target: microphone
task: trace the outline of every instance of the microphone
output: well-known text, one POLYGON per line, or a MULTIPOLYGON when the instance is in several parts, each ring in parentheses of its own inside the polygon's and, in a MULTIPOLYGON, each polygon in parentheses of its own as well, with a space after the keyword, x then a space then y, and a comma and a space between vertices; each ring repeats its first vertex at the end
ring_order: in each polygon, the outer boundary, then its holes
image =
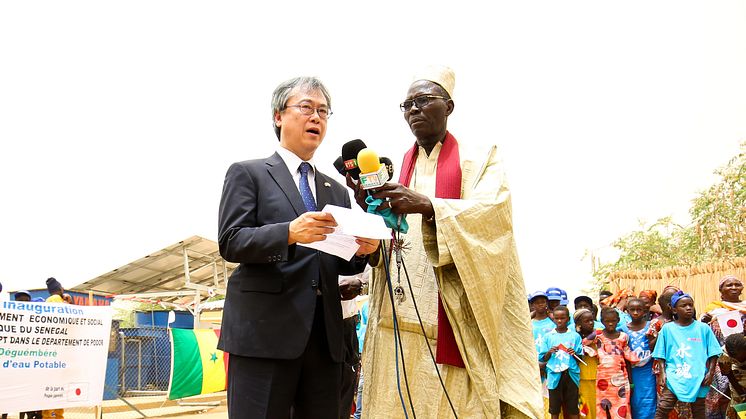
POLYGON ((374 189, 382 186, 389 180, 388 171, 385 164, 382 164, 376 152, 368 148, 360 150, 357 156, 357 160, 360 172, 359 176, 361 187, 366 190, 374 189))
MULTIPOLYGON (((373 150, 366 148, 359 151, 357 158, 357 162, 360 171, 359 178, 361 187, 367 191, 368 195, 365 201, 368 206, 367 212, 377 214, 383 217, 386 226, 406 234, 408 230, 408 224, 402 215, 398 215, 393 213, 390 207, 383 209, 379 209, 379 206, 384 203, 382 199, 377 199, 372 196, 374 189, 383 186, 389 179, 389 172, 393 173, 393 164, 389 169, 373 150)), ((386 159, 389 163, 391 159, 386 159)))
POLYGON ((346 173, 346 170, 341 156, 340 156, 333 162, 333 166, 334 166, 338 173, 344 177, 346 173))
MULTIPOLYGON (((390 158, 384 157, 379 157, 380 163, 385 165, 388 173, 389 180, 393 179, 394 171, 394 167, 392 162, 390 158)), ((341 155, 334 160, 333 165, 334 167, 340 175, 344 177, 347 172, 343 161, 341 155)))
POLYGON ((358 180, 360 172, 357 159, 359 152, 367 147, 363 141, 359 139, 355 139, 348 142, 343 145, 341 155, 343 163, 347 173, 349 173, 354 180, 358 180))
POLYGON ((394 168, 393 163, 390 158, 384 157, 380 157, 380 163, 384 164, 388 173, 389 180, 393 179, 394 172, 394 168))

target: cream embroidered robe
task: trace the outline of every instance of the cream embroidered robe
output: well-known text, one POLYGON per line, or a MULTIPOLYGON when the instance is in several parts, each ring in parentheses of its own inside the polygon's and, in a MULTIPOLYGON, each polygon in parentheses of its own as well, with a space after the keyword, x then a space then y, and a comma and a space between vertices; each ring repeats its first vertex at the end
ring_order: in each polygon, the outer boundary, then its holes
MULTIPOLYGON (((510 195, 495 145, 472 153, 460 143, 462 190, 460 200, 434 198, 438 154, 441 148, 438 143, 429 156, 420 148, 410 187, 431 197, 435 213, 435 224, 424 223, 419 214, 408 215, 409 231, 405 236, 404 261, 427 337, 426 344, 415 312, 404 269, 400 270, 400 282, 407 298, 395 306, 397 313, 411 395, 417 418, 452 418, 451 409, 440 384, 426 345, 434 352, 437 335, 437 307, 438 289, 442 290, 443 302, 466 368, 438 365, 451 400, 460 418, 541 418, 543 414, 540 379, 537 373, 537 356, 533 342, 525 289, 513 237, 510 195)), ((380 260, 371 275, 369 320, 363 356, 364 391, 363 398, 363 416, 367 419, 404 417, 396 383, 393 319, 383 264, 380 260)), ((408 415, 412 418, 401 366, 400 380, 408 415)), ((397 267, 393 257, 390 269, 393 286, 397 286, 397 267)))

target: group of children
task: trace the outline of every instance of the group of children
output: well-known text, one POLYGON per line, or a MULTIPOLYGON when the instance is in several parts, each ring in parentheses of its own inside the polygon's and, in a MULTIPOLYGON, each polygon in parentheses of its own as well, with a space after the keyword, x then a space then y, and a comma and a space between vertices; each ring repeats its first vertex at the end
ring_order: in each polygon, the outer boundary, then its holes
MULTIPOLYGON (((546 388, 545 399, 546 410, 552 419, 558 419, 562 413, 564 419, 589 418, 669 418, 670 411, 675 410, 677 417, 706 418, 704 398, 711 389, 718 359, 723 351, 710 326, 697 320, 692 296, 673 287, 667 287, 661 294, 656 306, 656 291, 642 291, 639 297, 626 290, 614 294, 602 291, 599 301, 601 312, 589 296, 580 296, 574 300, 575 312, 570 314, 566 292, 552 288, 529 295, 534 337, 543 382, 546 388)), ((724 375, 731 365, 746 362, 746 340, 742 332, 729 337, 725 344, 729 357, 722 357, 719 371, 724 375)), ((746 392, 741 386, 730 388, 738 395, 746 392)), ((729 377, 731 383, 739 381, 729 377)))

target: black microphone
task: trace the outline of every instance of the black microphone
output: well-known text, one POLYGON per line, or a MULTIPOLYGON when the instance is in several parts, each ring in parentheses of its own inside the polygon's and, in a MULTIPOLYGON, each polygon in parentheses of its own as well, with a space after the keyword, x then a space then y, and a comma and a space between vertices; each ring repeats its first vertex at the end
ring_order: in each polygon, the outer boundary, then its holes
POLYGON ((348 142, 343 145, 341 155, 343 163, 347 173, 349 173, 353 179, 358 180, 360 172, 357 161, 357 157, 360 150, 367 148, 367 147, 363 141, 359 139, 355 139, 348 142))
MULTIPOLYGON (((380 157, 379 160, 380 163, 385 165, 388 175, 389 180, 393 179, 393 176, 395 171, 392 160, 386 157, 380 157)), ((338 156, 333 163, 334 167, 341 176, 345 176, 347 172, 343 161, 341 156, 338 156)))
POLYGON ((384 164, 388 173, 388 176, 389 180, 393 179, 394 171, 394 167, 392 162, 390 158, 384 157, 380 157, 379 159, 380 163, 384 164))
POLYGON ((334 162, 333 164, 338 173, 344 177, 346 174, 346 170, 341 156, 339 156, 334 162))

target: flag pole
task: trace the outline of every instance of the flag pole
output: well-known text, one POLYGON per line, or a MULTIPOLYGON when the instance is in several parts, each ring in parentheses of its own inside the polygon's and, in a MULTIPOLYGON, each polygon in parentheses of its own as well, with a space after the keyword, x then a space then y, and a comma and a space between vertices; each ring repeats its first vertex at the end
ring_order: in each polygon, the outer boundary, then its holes
POLYGON ((584 362, 580 357, 575 354, 573 354, 574 358, 578 361, 582 363, 583 365, 588 366, 587 363, 584 362))
POLYGON ((718 393, 730 400, 732 400, 732 398, 722 392, 713 385, 711 383, 710 387, 718 393))

